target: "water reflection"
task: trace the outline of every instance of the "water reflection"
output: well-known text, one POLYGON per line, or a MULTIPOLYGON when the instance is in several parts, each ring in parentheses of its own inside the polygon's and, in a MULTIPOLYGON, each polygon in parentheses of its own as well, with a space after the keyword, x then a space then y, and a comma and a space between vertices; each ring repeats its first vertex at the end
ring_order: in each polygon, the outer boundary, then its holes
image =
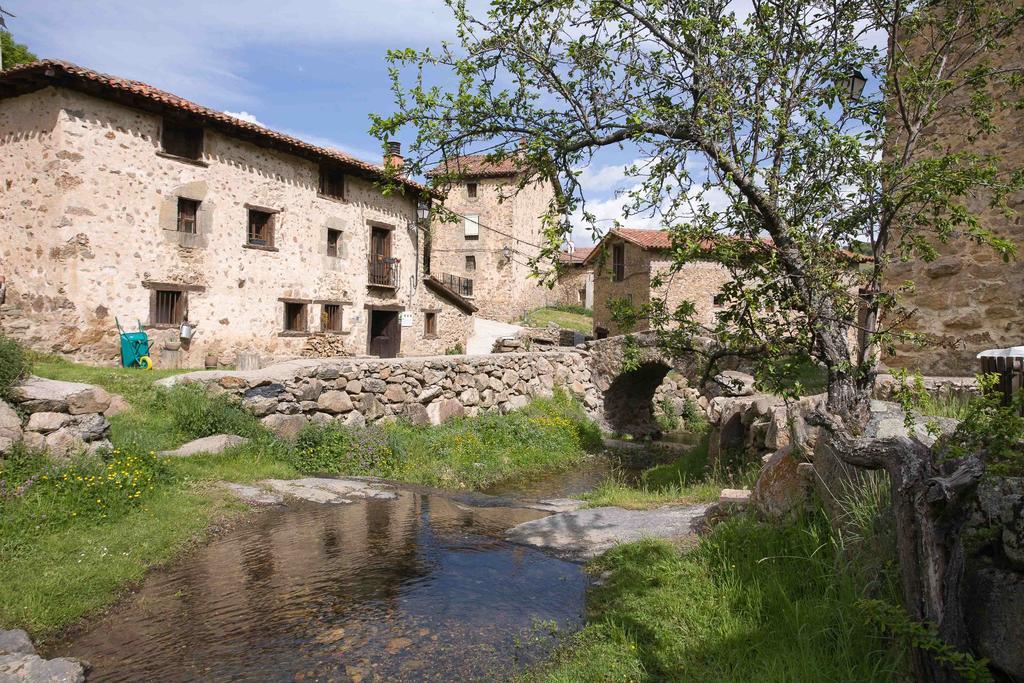
POLYGON ((300 505, 263 512, 250 524, 222 536, 174 567, 153 573, 130 603, 54 653, 85 658, 95 666, 89 681, 290 680, 498 680, 508 677, 518 666, 543 654, 544 647, 516 647, 538 620, 557 620, 564 629, 577 626, 582 617, 585 581, 581 568, 502 541, 500 536, 509 526, 541 516, 536 511, 506 508, 469 508, 442 497, 401 492, 394 501, 370 501, 341 506, 300 505))

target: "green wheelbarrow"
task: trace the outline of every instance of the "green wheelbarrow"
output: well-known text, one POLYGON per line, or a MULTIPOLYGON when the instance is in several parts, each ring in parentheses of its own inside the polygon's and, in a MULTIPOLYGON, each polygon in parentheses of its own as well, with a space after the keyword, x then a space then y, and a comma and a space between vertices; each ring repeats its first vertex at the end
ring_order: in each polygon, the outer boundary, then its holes
POLYGON ((138 321, 138 330, 134 332, 125 332, 119 321, 115 316, 115 321, 120 337, 121 367, 130 368, 152 369, 153 363, 150 355, 152 343, 144 329, 142 323, 138 321))

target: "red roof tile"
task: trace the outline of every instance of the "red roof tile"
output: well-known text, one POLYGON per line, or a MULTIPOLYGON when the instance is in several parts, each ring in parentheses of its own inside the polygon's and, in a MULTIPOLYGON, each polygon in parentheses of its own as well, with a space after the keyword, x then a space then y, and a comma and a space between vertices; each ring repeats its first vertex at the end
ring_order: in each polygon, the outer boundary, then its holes
POLYGON ((615 228, 610 232, 645 249, 653 249, 657 250, 672 248, 671 239, 669 233, 664 230, 647 229, 615 228))
POLYGON ((571 252, 560 252, 558 258, 560 262, 568 264, 582 264, 593 251, 596 247, 592 246, 590 247, 577 247, 571 252))
POLYGON ((449 174, 467 178, 502 177, 514 176, 519 173, 520 169, 514 157, 507 157, 497 162, 488 160, 486 155, 479 154, 475 155, 466 155, 450 159, 437 165, 425 174, 429 177, 444 174, 449 174))
MULTIPOLYGON (((213 124, 238 137, 278 148, 303 157, 336 162, 345 169, 373 179, 385 178, 383 167, 356 158, 335 149, 320 147, 290 136, 200 105, 142 82, 103 74, 68 62, 57 60, 42 60, 8 68, 0 72, 0 99, 15 96, 50 86, 66 87, 80 90, 93 95, 145 108, 173 110, 197 117, 207 123, 213 124)), ((402 177, 399 181, 405 187, 420 192, 426 192, 427 188, 421 184, 402 177)))

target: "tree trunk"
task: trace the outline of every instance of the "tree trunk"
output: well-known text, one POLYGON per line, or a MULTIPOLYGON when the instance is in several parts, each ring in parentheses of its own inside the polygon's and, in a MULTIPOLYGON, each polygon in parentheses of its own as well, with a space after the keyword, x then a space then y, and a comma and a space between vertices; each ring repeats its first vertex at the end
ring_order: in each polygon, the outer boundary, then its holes
MULTIPOLYGON (((890 476, 904 607, 911 621, 936 625, 941 639, 958 650, 968 652, 969 648, 960 588, 964 570, 964 552, 960 532, 967 518, 966 501, 984 472, 984 464, 975 457, 947 465, 953 471, 945 477, 936 465, 931 450, 918 441, 902 437, 883 439, 850 438, 842 422, 829 415, 818 413, 811 420, 824 427, 830 439, 828 446, 842 460, 852 465, 868 469, 884 469, 890 476)), ((912 662, 915 679, 922 683, 951 683, 963 680, 956 671, 936 660, 930 651, 913 649, 912 662)))

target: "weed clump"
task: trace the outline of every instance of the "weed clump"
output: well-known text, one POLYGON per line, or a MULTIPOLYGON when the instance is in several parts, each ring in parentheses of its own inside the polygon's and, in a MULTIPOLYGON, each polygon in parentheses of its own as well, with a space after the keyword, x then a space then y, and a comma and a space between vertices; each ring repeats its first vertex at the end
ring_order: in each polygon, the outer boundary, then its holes
POLYGON ((10 399, 12 389, 16 383, 28 375, 31 367, 25 351, 17 342, 0 334, 0 400, 10 399))

